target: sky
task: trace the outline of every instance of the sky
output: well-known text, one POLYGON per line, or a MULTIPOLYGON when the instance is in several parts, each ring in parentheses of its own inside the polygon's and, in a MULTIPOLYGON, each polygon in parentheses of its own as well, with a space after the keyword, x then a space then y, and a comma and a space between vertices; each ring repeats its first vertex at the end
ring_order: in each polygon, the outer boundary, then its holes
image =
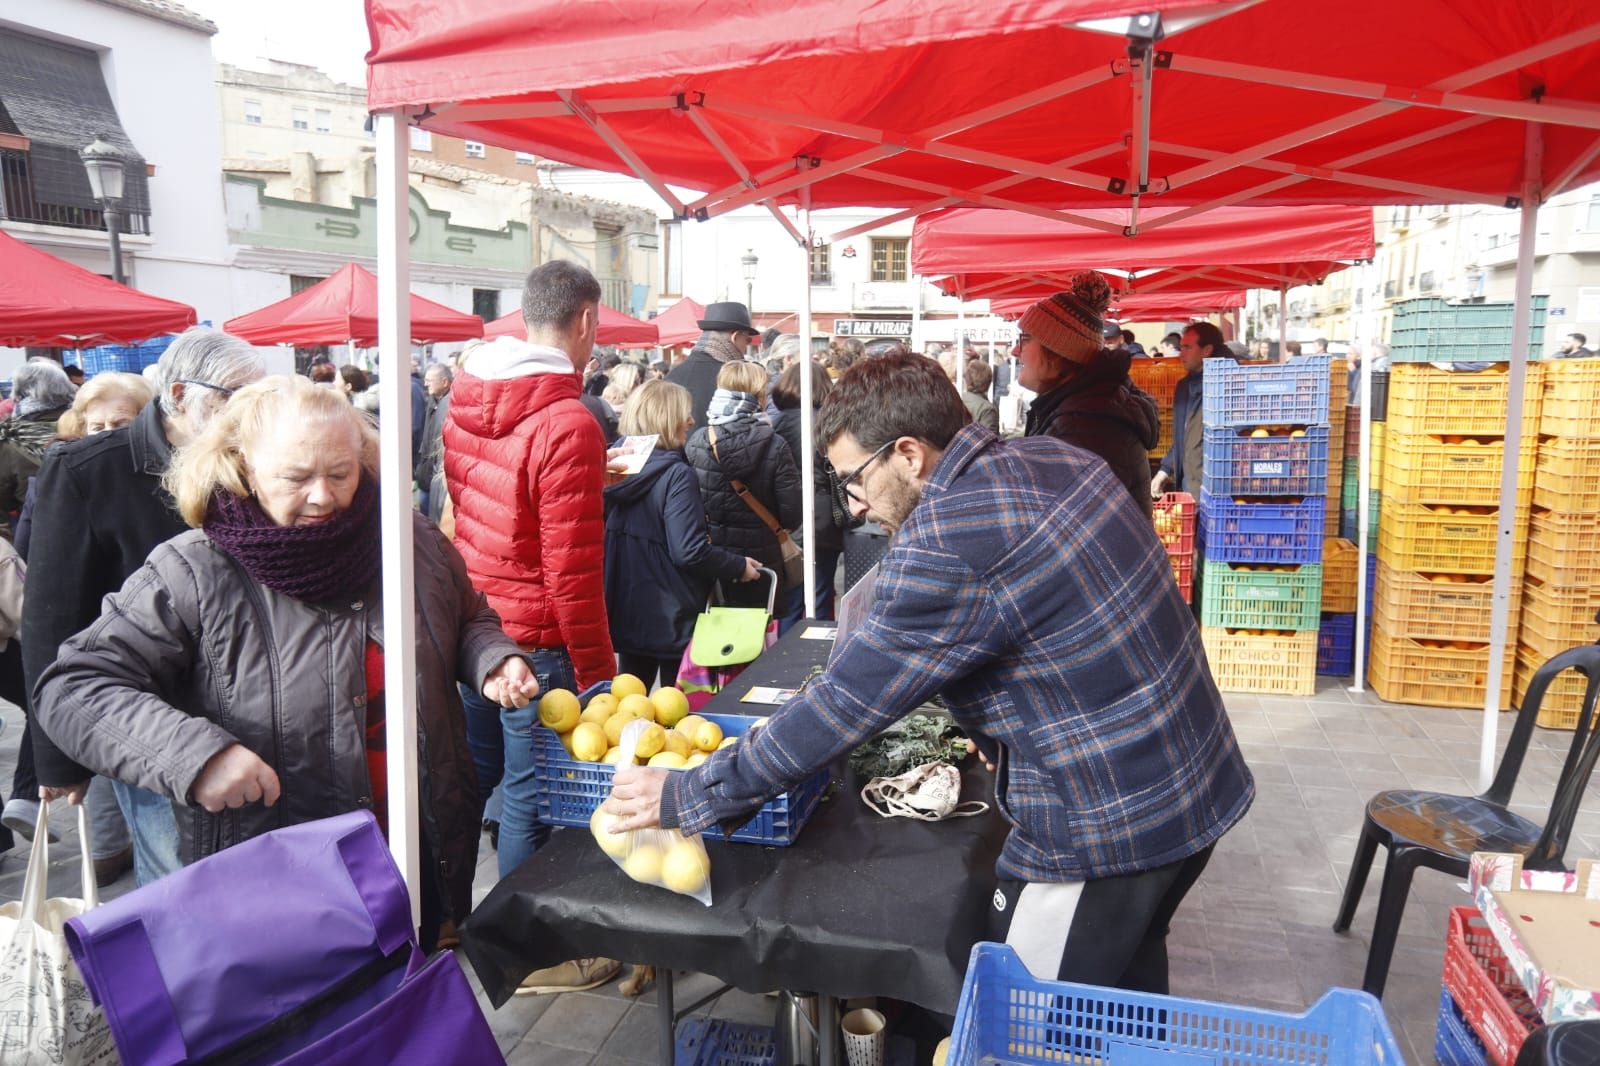
POLYGON ((365 84, 364 57, 369 45, 362 0, 271 0, 265 3, 242 3, 238 0, 180 0, 183 5, 216 23, 220 32, 213 39, 213 52, 219 61, 259 69, 264 59, 279 59, 318 67, 339 80, 354 84, 365 84))

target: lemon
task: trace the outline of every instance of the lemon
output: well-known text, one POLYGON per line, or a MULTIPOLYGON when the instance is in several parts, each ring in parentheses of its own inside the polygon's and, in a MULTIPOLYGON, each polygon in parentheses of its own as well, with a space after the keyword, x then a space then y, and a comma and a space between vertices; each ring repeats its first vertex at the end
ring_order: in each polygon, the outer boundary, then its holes
POLYGON ((600 725, 616 711, 618 703, 617 699, 606 692, 597 695, 591 699, 580 715, 580 722, 588 722, 600 725))
POLYGON ((661 849, 652 844, 641 844, 633 847, 624 860, 622 869, 634 880, 643 883, 660 884, 664 859, 661 849))
POLYGON ((690 714, 679 720, 674 728, 692 740, 697 728, 707 720, 698 715, 690 714))
POLYGON ((703 720, 694 733, 690 738, 692 742, 700 751, 709 753, 716 750, 723 740, 723 730, 713 722, 703 720))
POLYGON ((656 709, 654 703, 646 696, 639 694, 631 694, 621 698, 618 708, 618 713, 631 713, 633 717, 653 722, 656 720, 656 709))
POLYGON ((717 750, 730 748, 736 745, 738 741, 738 737, 727 737, 720 742, 717 750))
POLYGON ((620 748, 613 746, 608 748, 601 761, 614 766, 621 766, 620 753, 620 748))
POLYGON ((674 729, 665 729, 664 734, 665 739, 663 750, 687 759, 691 753, 695 750, 689 740, 681 733, 674 729))
POLYGON ((1265 438, 1270 436, 1269 431, 1265 428, 1257 428, 1249 434, 1253 438, 1265 438))
POLYGON ((617 699, 622 700, 631 695, 646 696, 647 688, 642 680, 635 675, 624 673, 616 676, 612 681, 611 692, 617 699))
POLYGON ((603 851, 612 858, 620 860, 625 858, 629 843, 628 834, 614 834, 608 831, 615 820, 614 816, 604 813, 601 808, 597 807, 590 820, 591 833, 603 851))
POLYGON ((579 723, 580 709, 577 698, 571 691, 564 689, 554 689, 542 696, 539 702, 538 709, 539 718, 543 724, 559 733, 569 732, 579 723))
POLYGON ((638 737, 635 750, 636 758, 647 760, 663 750, 665 743, 665 732, 659 724, 651 722, 645 728, 638 737))
POLYGON ((698 842, 683 840, 670 848, 660 866, 660 881, 667 889, 684 894, 694 894, 704 889, 709 877, 709 860, 698 842))
POLYGON ((574 750, 573 745, 573 733, 575 731, 557 734, 559 740, 562 746, 568 755, 572 755, 574 750))
POLYGON ((576 759, 585 762, 600 762, 608 748, 607 738, 602 727, 591 722, 582 722, 571 733, 571 752, 576 759))
POLYGON ((656 710, 655 720, 670 729, 689 713, 689 706, 686 698, 680 690, 674 687, 667 687, 659 689, 649 697, 656 710))
POLYGON ((687 762, 684 756, 668 751, 662 751, 649 758, 647 765, 651 767, 670 769, 683 769, 687 762))
POLYGON ((708 757, 706 753, 698 751, 694 751, 685 759, 685 768, 693 768, 705 762, 708 757))
POLYGON ((617 712, 606 719, 603 728, 609 742, 614 746, 620 743, 621 733, 625 726, 636 719, 636 715, 626 710, 619 708, 617 712))

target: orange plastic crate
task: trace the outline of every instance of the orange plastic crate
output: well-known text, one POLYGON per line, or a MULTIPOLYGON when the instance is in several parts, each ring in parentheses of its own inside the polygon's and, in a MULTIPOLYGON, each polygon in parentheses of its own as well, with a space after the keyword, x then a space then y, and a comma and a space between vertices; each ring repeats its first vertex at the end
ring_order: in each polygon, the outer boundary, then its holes
MULTIPOLYGON (((1488 644, 1470 648, 1431 646, 1412 638, 1388 635, 1375 621, 1373 625, 1368 680, 1377 696, 1389 702, 1457 708, 1482 708, 1487 690, 1488 644)), ((1510 707, 1516 649, 1508 646, 1505 650, 1500 707, 1510 707)), ((1447 643, 1433 640, 1432 645, 1447 643)))
MULTIPOLYGON (((1402 502, 1440 504, 1498 506, 1505 445, 1504 438, 1478 441, 1473 438, 1402 433, 1397 431, 1387 436, 1384 449, 1382 482, 1385 495, 1402 502)), ((1531 505, 1537 449, 1536 438, 1526 437, 1520 443, 1517 502, 1522 508, 1531 505)))
POLYGON ((1354 613, 1356 609, 1357 587, 1357 574, 1359 567, 1359 552, 1356 545, 1349 540, 1335 537, 1323 540, 1323 560, 1322 611, 1328 613, 1354 613))
POLYGON ((1213 677, 1219 690, 1226 692, 1311 696, 1315 690, 1317 651, 1317 630, 1296 633, 1232 630, 1216 627, 1202 627, 1202 639, 1213 677))
POLYGON ((1578 360, 1552 360, 1539 363, 1543 368, 1545 398, 1541 409, 1540 434, 1581 439, 1600 438, 1600 367, 1600 360, 1582 359, 1578 360))
MULTIPOLYGON (((1583 700, 1586 689, 1586 679, 1575 670, 1567 670, 1558 676, 1547 689, 1536 718, 1536 724, 1544 728, 1574 730, 1581 716, 1583 700)), ((1534 674, 1551 657, 1525 645, 1519 645, 1517 652, 1514 685, 1514 705, 1518 710, 1522 708, 1534 674)))
POLYGON ((1565 514, 1559 512, 1535 510, 1529 521, 1527 574, 1545 584, 1565 588, 1584 588, 1600 584, 1600 516, 1565 514))
POLYGON ((1600 641, 1600 625, 1596 621, 1596 613, 1600 608, 1600 587, 1574 588, 1551 585, 1528 579, 1523 585, 1521 640, 1547 657, 1569 648, 1600 641))
MULTIPOLYGON (((1457 435, 1502 435, 1506 434, 1509 386, 1509 375, 1503 363, 1481 372, 1457 372, 1440 369, 1428 364, 1395 364, 1391 370, 1387 423, 1390 433, 1457 435)), ((1524 433, 1538 432, 1544 371, 1542 363, 1528 364, 1524 402, 1524 433)))
POLYGON ((1600 512, 1600 436, 1592 439, 1578 438, 1546 438, 1540 441, 1534 480, 1533 501, 1537 506, 1558 511, 1595 514, 1600 512))
MULTIPOLYGON (((1433 575, 1391 568, 1380 557, 1373 597, 1373 621, 1391 635, 1426 640, 1488 642, 1490 638, 1492 602, 1492 580, 1473 581, 1466 575, 1433 575), (1442 577, 1454 580, 1434 580, 1442 577)), ((1516 632, 1519 605, 1514 598, 1509 618, 1510 632, 1516 632)))
MULTIPOLYGON (((1462 509, 1416 504, 1406 504, 1384 499, 1379 533, 1378 555, 1396 569, 1436 573, 1471 574, 1494 574, 1498 521, 1498 513, 1482 514, 1445 513, 1462 509)), ((1528 508, 1518 508, 1515 520, 1513 566, 1519 573, 1528 553, 1528 508)))

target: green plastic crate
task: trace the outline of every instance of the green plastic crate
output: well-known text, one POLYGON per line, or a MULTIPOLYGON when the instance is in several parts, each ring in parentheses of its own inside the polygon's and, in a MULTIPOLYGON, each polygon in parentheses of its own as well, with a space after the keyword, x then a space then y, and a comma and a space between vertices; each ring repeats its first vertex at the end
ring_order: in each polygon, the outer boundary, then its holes
MULTIPOLYGON (((1466 361, 1505 362, 1510 360, 1513 338, 1513 304, 1493 303, 1452 305, 1434 297, 1401 301, 1394 306, 1389 341, 1389 359, 1395 363, 1455 362, 1466 361)), ((1534 296, 1532 303, 1532 312, 1528 339, 1530 357, 1535 358, 1542 353, 1548 302, 1547 296, 1534 296)))
POLYGON ((1245 564, 1207 563, 1203 579, 1202 625, 1212 627, 1296 631, 1317 630, 1320 625, 1322 582, 1322 565, 1302 565, 1287 573, 1265 572, 1262 568, 1245 569, 1245 564))

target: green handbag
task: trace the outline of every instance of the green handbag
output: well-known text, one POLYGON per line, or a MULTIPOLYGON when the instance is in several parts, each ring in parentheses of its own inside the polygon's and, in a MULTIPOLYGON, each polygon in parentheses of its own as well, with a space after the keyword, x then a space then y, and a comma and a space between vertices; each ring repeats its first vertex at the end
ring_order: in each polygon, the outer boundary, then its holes
POLYGON ((767 607, 734 607, 709 604, 696 621, 689 649, 689 658, 694 665, 705 667, 725 667, 750 663, 763 652, 775 604, 777 577, 771 569, 761 568, 760 572, 771 584, 767 607))

